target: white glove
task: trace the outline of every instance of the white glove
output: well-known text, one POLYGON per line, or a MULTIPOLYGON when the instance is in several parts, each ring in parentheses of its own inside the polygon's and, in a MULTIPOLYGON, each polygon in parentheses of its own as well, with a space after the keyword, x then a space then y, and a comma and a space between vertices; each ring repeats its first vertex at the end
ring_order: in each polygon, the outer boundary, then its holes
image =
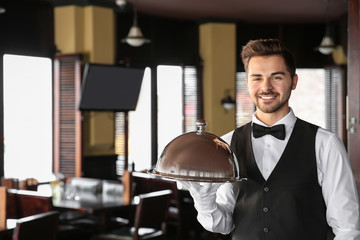
POLYGON ((180 181, 180 182, 184 187, 188 189, 191 195, 194 200, 194 204, 195 208, 199 211, 211 211, 215 209, 216 207, 216 193, 218 189, 223 183, 203 182, 184 181, 180 181))

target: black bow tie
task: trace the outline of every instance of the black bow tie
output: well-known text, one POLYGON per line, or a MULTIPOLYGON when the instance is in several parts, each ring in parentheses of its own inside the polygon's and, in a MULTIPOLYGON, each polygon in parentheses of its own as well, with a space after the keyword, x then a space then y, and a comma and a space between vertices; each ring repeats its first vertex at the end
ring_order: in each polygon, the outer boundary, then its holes
POLYGON ((281 140, 284 140, 285 138, 285 126, 284 124, 276 125, 272 127, 266 127, 253 123, 253 134, 255 138, 258 138, 263 136, 267 134, 269 134, 281 140))

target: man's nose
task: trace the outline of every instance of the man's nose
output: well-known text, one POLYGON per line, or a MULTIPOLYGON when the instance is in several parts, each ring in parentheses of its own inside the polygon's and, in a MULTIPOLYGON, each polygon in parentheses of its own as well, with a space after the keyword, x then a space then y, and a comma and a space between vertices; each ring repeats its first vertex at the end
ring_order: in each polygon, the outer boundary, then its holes
POLYGON ((263 91, 268 91, 272 89, 273 87, 270 79, 266 78, 263 82, 261 88, 263 91))

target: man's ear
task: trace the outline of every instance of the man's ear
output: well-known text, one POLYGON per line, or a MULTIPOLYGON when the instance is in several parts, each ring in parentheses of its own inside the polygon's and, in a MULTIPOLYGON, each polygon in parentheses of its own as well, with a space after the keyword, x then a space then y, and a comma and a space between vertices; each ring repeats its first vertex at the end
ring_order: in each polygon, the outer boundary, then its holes
POLYGON ((295 90, 297 85, 298 80, 298 76, 299 75, 295 74, 292 80, 292 90, 295 90))

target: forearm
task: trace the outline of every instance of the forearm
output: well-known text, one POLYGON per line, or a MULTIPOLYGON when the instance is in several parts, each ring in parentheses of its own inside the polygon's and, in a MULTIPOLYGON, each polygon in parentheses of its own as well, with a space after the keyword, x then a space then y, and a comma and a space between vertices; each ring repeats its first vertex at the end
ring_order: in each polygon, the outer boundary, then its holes
POLYGON ((333 228, 333 230, 336 236, 335 236, 334 240, 360 240, 360 230, 354 229, 343 229, 345 228, 339 229, 333 228))
POLYGON ((321 171, 323 174, 322 186, 324 199, 327 207, 327 220, 333 231, 336 236, 334 240, 360 240, 360 229, 359 202, 357 190, 351 167, 345 148, 337 137, 332 136, 319 148, 324 150, 319 152, 319 157, 322 168, 321 171))

